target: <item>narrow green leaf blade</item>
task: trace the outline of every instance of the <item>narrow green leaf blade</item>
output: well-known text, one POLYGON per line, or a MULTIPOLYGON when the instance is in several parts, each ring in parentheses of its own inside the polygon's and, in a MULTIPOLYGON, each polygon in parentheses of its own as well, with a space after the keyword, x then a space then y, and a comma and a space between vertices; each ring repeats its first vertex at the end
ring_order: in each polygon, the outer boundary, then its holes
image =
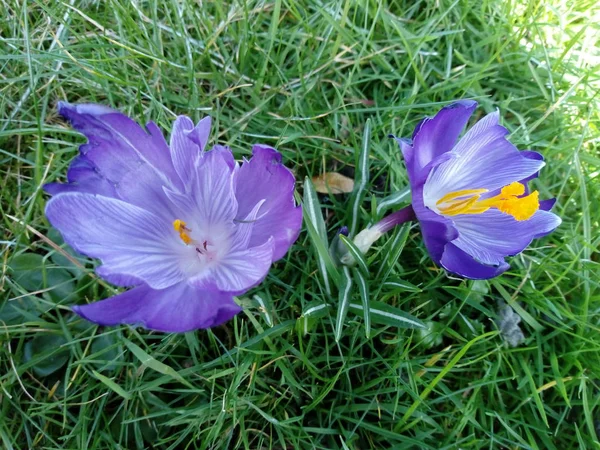
POLYGON ((369 118, 365 124, 361 149, 356 166, 355 181, 355 187, 352 195, 351 224, 349 236, 353 237, 355 236, 357 229, 360 205, 364 197, 369 180, 369 156, 371 133, 371 122, 369 118))
POLYGON ((343 267, 343 270, 339 288, 339 301, 335 327, 335 339, 338 343, 342 333, 344 320, 346 316, 350 302, 351 297, 352 279, 350 275, 350 271, 348 267, 343 267))
MULTIPOLYGON (((426 326, 421 320, 395 307, 376 301, 369 301, 369 310, 371 322, 386 325, 394 326, 400 328, 409 328, 413 329, 420 328, 425 328, 426 326)), ((350 303, 348 308, 353 312, 360 315, 364 314, 364 307, 362 304, 350 303)))
POLYGON ((179 373, 169 366, 157 360, 144 351, 144 350, 129 340, 124 340, 125 344, 129 349, 138 359, 143 365, 162 374, 173 378, 189 387, 193 387, 190 383, 182 377, 179 373))
POLYGON ((362 304, 364 321, 365 332, 365 336, 370 339, 371 325, 371 316, 369 302, 369 287, 367 281, 363 275, 359 270, 354 269, 353 272, 354 278, 358 286, 362 304))

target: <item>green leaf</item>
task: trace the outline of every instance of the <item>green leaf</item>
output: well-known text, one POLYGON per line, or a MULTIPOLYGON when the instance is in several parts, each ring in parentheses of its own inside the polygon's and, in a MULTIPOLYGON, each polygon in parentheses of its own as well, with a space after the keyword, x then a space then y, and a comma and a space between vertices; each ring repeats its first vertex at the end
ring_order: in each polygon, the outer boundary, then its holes
POLYGON ((410 225, 407 224, 402 226, 386 244, 384 250, 385 260, 381 265, 376 278, 383 281, 387 280, 402 252, 407 239, 410 228, 410 225))
POLYGON ((353 274, 359 288, 363 312, 365 331, 366 338, 370 338, 371 322, 371 317, 369 303, 369 287, 367 282, 361 272, 355 269, 354 268, 353 274))
POLYGON ((129 349, 139 360, 143 365, 164 375, 166 375, 182 383, 191 388, 193 388, 191 384, 180 375, 179 373, 169 366, 160 362, 151 356, 138 346, 129 340, 125 340, 125 344, 129 349))
MULTIPOLYGON (((41 255, 33 253, 24 253, 14 257, 11 261, 9 265, 12 272, 14 282, 24 290, 30 292, 35 292, 42 291, 47 292, 50 298, 54 302, 63 302, 70 303, 74 302, 77 298, 75 294, 75 282, 73 276, 68 270, 55 267, 48 267, 48 264, 41 255)), ((22 295, 22 293, 17 291, 17 295, 22 295)))
POLYGON ((131 400, 131 394, 127 392, 111 379, 105 376, 94 370, 92 370, 93 375, 100 381, 110 389, 116 393, 120 396, 127 400, 131 400))
POLYGON ((36 375, 43 377, 50 375, 60 369, 69 359, 69 350, 63 346, 67 341, 63 336, 59 335, 43 333, 38 335, 24 344, 24 361, 28 363, 32 363, 32 368, 36 375))
POLYGON ((95 337, 91 345, 92 357, 95 361, 95 365, 99 371, 115 371, 118 367, 118 362, 122 360, 122 345, 119 344, 115 336, 112 332, 111 334, 102 334, 95 337))
MULTIPOLYGON (((425 328, 426 326, 422 321, 411 315, 399 309, 383 303, 375 301, 370 301, 369 308, 371 322, 386 325, 394 326, 400 328, 425 328)), ((359 315, 363 315, 364 307, 360 304, 350 303, 349 308, 351 311, 359 315)))
POLYGON ((0 306, 0 322, 9 325, 14 325, 29 321, 34 321, 39 317, 39 313, 37 310, 35 301, 30 297, 21 297, 21 298, 4 301, 0 306))
POLYGON ((322 318, 328 315, 330 306, 328 304, 321 302, 312 302, 308 304, 300 318, 296 322, 296 329, 303 335, 308 334, 312 329, 317 320, 322 318))
POLYGON ((360 206, 364 197, 369 179, 369 156, 371 133, 371 122, 369 118, 365 124, 361 149, 356 162, 355 183, 354 190, 351 197, 351 225, 349 235, 350 237, 354 237, 356 233, 358 223, 360 206))
POLYGON ((347 314, 349 303, 350 305, 351 295, 352 279, 350 275, 349 267, 343 267, 343 271, 339 288, 339 300, 335 326, 335 339, 337 343, 341 337, 342 333, 344 320, 347 314))
POLYGON ((406 204, 407 199, 411 193, 410 187, 406 186, 400 190, 395 192, 379 201, 376 208, 376 213, 379 217, 384 211, 394 207, 398 207, 402 204, 406 204))
POLYGON ((318 255, 318 264, 325 286, 326 292, 331 295, 331 289, 329 279, 330 275, 336 283, 339 279, 339 273, 334 264, 329 253, 328 246, 328 239, 322 212, 318 198, 311 181, 307 176, 304 183, 303 211, 305 218, 305 222, 310 239, 317 251, 318 255))
POLYGON ((363 272, 364 275, 368 275, 369 272, 367 264, 363 254, 358 248, 352 241, 352 240, 345 236, 340 234, 339 238, 344 244, 347 247, 348 251, 352 256, 354 261, 357 265, 359 269, 363 272))
POLYGON ((383 283, 383 288, 387 290, 387 293, 416 292, 421 292, 422 290, 413 284, 407 281, 398 278, 391 280, 383 283))

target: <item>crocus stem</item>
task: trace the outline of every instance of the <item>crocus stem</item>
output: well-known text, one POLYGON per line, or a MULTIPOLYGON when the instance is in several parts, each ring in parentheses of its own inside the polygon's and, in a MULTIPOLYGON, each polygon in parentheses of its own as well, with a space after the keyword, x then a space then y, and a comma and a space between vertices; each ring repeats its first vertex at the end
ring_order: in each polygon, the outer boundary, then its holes
POLYGON ((396 226, 415 219, 416 217, 412 205, 409 205, 385 217, 371 228, 377 229, 381 234, 385 233, 391 229, 396 226))
MULTIPOLYGON (((363 230, 355 236, 353 242, 356 246, 363 254, 367 252, 373 244, 376 241, 385 233, 397 225, 407 222, 416 218, 414 211, 411 205, 410 205, 389 215, 371 227, 367 228, 363 230)), ((356 263, 354 257, 351 253, 347 253, 339 259, 344 265, 352 265, 356 263)))

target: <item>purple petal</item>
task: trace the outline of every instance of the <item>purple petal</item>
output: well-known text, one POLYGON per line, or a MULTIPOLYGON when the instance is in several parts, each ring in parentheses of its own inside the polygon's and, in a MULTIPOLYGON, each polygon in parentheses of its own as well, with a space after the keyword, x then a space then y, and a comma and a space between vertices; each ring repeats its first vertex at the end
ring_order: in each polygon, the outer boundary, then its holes
POLYGON ((477 102, 470 100, 462 100, 449 105, 443 108, 432 118, 428 118, 422 121, 417 127, 413 136, 413 143, 415 162, 415 169, 419 170, 423 168, 431 161, 443 153, 451 151, 455 144, 458 137, 466 125, 470 117, 477 106, 477 102))
POLYGON ((90 104, 73 105, 59 102, 59 113, 70 121, 73 127, 88 138, 88 143, 80 147, 81 156, 76 158, 68 174, 69 184, 59 188, 55 185, 51 185, 46 188, 50 193, 71 192, 84 192, 101 194, 121 199, 158 213, 169 206, 162 192, 162 186, 180 182, 171 161, 169 149, 158 127, 152 122, 148 123, 145 130, 127 116, 103 106, 90 104))
POLYGON ((388 136, 395 139, 399 146, 406 166, 410 181, 414 179, 413 175, 414 171, 414 149, 410 140, 405 138, 399 138, 393 135, 388 136))
MULTIPOLYGON (((532 160, 540 161, 544 161, 544 157, 539 153, 538 152, 525 150, 520 152, 521 156, 525 157, 532 160)), ((539 171, 527 177, 522 180, 519 182, 523 184, 527 187, 527 183, 533 179, 537 178, 539 175, 539 171)), ((526 194, 530 191, 527 188, 526 194)))
POLYGON ((73 310, 82 317, 96 323, 109 326, 121 324, 139 325, 149 329, 166 332, 185 332, 197 329, 217 326, 237 314, 241 309, 233 300, 232 295, 214 290, 198 290, 184 283, 180 283, 165 289, 155 290, 146 285, 140 286, 110 298, 87 305, 74 306, 73 310))
POLYGON ((182 246, 178 236, 168 223, 146 210, 116 199, 80 193, 65 193, 51 198, 46 207, 46 214, 49 220, 62 234, 66 242, 79 252, 102 260, 104 270, 109 273, 131 276, 144 281, 154 288, 158 289, 165 288, 179 282, 182 278, 177 250, 182 246))
POLYGON ((174 124, 170 142, 171 157, 176 171, 184 186, 187 186, 191 181, 193 172, 197 165, 198 161, 206 147, 210 132, 211 124, 211 117, 205 117, 195 127, 192 120, 186 116, 178 116, 174 124))
POLYGON ((539 204, 539 209, 545 211, 549 211, 552 209, 556 202, 556 198, 551 198, 553 199, 548 199, 540 201, 539 204))
POLYGON ((420 221, 420 224, 424 241, 427 249, 432 259, 439 265, 444 252, 445 247, 449 242, 458 237, 458 233, 455 228, 451 225, 450 221, 431 221, 428 220, 424 221, 420 221))
POLYGON ((113 183, 104 177, 96 170, 96 166, 84 155, 78 155, 71 163, 67 172, 67 176, 68 184, 58 183, 49 183, 43 186, 45 192, 51 195, 55 195, 65 192, 80 192, 96 194, 111 197, 118 198, 118 194, 113 183))
POLYGON ((495 209, 491 209, 481 214, 473 215, 458 215, 453 217, 453 222, 460 235, 452 243, 467 253, 479 262, 489 265, 501 265, 504 261, 504 257, 516 255, 524 250, 534 238, 546 235, 560 225, 561 219, 554 214, 543 210, 538 210, 529 220, 517 221, 511 216, 495 209))
POLYGON ((273 148, 256 144, 253 148, 253 157, 242 164, 237 175, 236 197, 239 203, 237 219, 241 220, 246 217, 258 202, 265 200, 260 210, 259 217, 253 226, 252 235, 249 243, 250 247, 260 246, 273 237, 274 241, 274 261, 282 258, 299 235, 302 219, 302 212, 301 207, 295 205, 294 197, 295 177, 281 162, 281 155, 273 148))
POLYGON ((237 170, 238 166, 233 156, 233 154, 229 146, 226 146, 217 144, 213 146, 210 152, 215 154, 219 154, 224 160, 227 164, 232 170, 237 170))
POLYGON ((272 264, 273 246, 273 241, 271 239, 262 245, 242 250, 232 250, 217 264, 208 271, 192 279, 192 283, 198 287, 213 284, 221 291, 231 292, 238 295, 259 284, 266 276, 272 264))
POLYGON ((440 263, 445 269, 462 277, 473 279, 488 279, 493 278, 503 273, 511 267, 505 261, 496 267, 482 264, 478 262, 471 256, 450 242, 446 246, 442 257, 440 263))
POLYGON ((261 200, 245 218, 237 223, 233 239, 233 249, 242 250, 248 248, 253 229, 256 222, 260 210, 265 201, 261 200))
POLYGON ((230 165, 231 151, 210 151, 205 153, 203 157, 197 161, 185 193, 175 189, 163 188, 164 193, 170 202, 175 212, 173 217, 189 223, 190 228, 198 227, 205 228, 214 225, 230 225, 233 229, 233 221, 236 216, 238 208, 234 193, 234 185, 235 167, 230 165))
POLYGON ((112 284, 122 287, 130 287, 137 286, 144 283, 142 280, 131 275, 127 275, 119 273, 114 273, 109 270, 106 266, 100 266, 95 269, 96 274, 105 280, 112 284))
POLYGON ((208 224, 218 224, 232 221, 238 212, 238 206, 234 192, 233 168, 229 165, 229 160, 232 156, 230 151, 208 151, 200 162, 195 175, 192 194, 195 204, 198 217, 208 224))
POLYGON ((475 125, 456 146, 454 150, 457 157, 444 162, 432 171, 424 187, 425 204, 433 203, 448 193, 463 190, 484 188, 493 191, 514 182, 525 178, 535 173, 544 165, 543 161, 532 159, 522 155, 505 137, 507 130, 499 125, 493 125, 497 120, 497 113, 492 113, 480 122, 485 122, 482 126, 475 125))
POLYGON ((428 251, 435 263, 439 264, 446 244, 458 237, 458 233, 454 227, 450 219, 435 213, 423 205, 422 187, 418 187, 413 190, 413 209, 421 227, 423 238, 428 251))

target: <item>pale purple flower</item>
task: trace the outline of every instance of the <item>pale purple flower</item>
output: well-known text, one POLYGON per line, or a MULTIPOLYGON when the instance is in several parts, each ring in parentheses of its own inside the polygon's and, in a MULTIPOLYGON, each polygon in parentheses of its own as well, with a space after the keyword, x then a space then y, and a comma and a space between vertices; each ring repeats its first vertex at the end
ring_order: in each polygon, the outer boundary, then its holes
MULTIPOLYGON (((520 151, 505 138, 509 131, 499 124, 499 112, 489 113, 458 139, 477 105, 475 101, 459 101, 442 109, 435 117, 425 119, 416 127, 411 140, 398 139, 406 163, 412 194, 412 207, 420 225, 426 246, 433 260, 447 270, 467 278, 484 279, 495 277, 510 268, 504 257, 518 254, 526 248, 534 238, 545 236, 561 224, 561 219, 550 211, 555 199, 540 201, 538 191, 530 192, 526 183, 537 176, 538 172, 545 164, 541 155, 532 151, 520 151)), ((382 232, 410 218, 412 211, 401 209, 372 228, 382 232)))
POLYGON ((150 121, 144 129, 125 115, 101 105, 59 103, 59 112, 88 139, 67 171, 68 184, 50 183, 44 189, 53 196, 45 210, 50 223, 61 232, 66 242, 79 252, 102 261, 96 273, 113 284, 134 288, 108 299, 72 308, 82 317, 102 325, 130 324, 167 332, 180 332, 215 326, 229 320, 242 309, 232 299, 260 283, 266 276, 273 262, 283 257, 298 236, 302 218, 301 208, 293 200, 295 177, 281 162, 281 155, 273 148, 262 145, 253 146, 253 157, 239 165, 228 148, 218 145, 206 152, 211 123, 208 116, 195 125, 187 116, 179 116, 174 123, 169 146, 156 125, 150 121))

